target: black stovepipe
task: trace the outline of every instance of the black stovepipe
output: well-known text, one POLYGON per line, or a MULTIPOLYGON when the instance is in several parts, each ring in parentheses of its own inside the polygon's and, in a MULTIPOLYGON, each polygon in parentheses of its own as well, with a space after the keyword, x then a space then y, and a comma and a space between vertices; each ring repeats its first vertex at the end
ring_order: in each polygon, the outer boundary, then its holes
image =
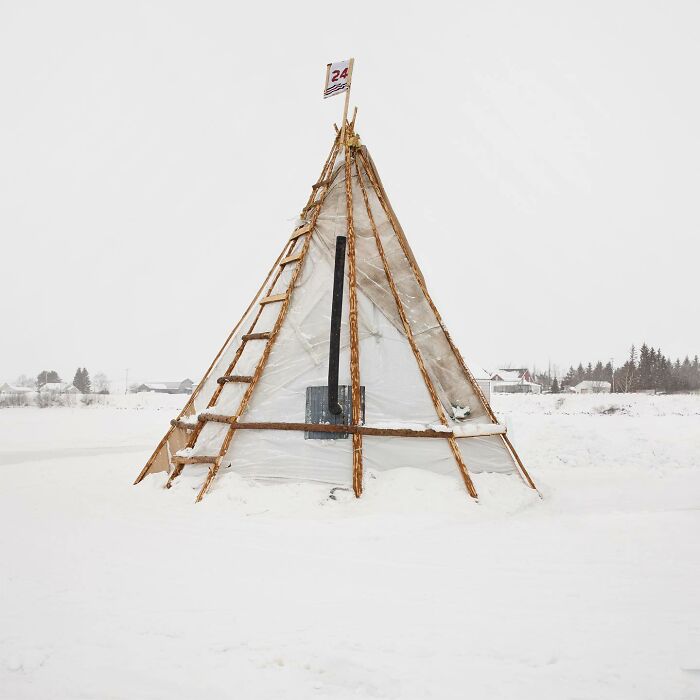
POLYGON ((330 331, 330 341, 328 375, 328 409, 331 414, 336 415, 342 414, 342 408, 338 401, 339 362, 342 307, 343 303, 344 277, 346 242, 346 236, 336 236, 336 245, 333 290, 330 331))

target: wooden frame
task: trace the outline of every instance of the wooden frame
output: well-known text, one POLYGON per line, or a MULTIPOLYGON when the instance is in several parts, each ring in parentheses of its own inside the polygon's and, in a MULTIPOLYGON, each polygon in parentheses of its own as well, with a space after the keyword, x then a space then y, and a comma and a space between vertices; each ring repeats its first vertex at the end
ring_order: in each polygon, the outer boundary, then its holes
MULTIPOLYGON (((498 420, 450 336, 429 293, 422 273, 390 204, 369 154, 354 136, 355 110, 351 124, 347 120, 348 90, 342 128, 338 131, 318 181, 314 184, 303 213, 312 212, 310 218, 293 232, 243 316, 231 332, 188 401, 134 482, 139 483, 164 453, 173 468, 167 481, 168 488, 186 464, 212 464, 196 500, 201 501, 217 474, 237 430, 279 430, 313 432, 346 433, 352 436, 352 479, 354 495, 359 498, 363 490, 363 436, 447 439, 468 493, 476 499, 477 493, 459 448, 457 439, 482 436, 477 434, 460 434, 459 429, 451 429, 446 413, 424 361, 398 290, 376 225, 363 175, 363 171, 389 222, 417 282, 460 367, 493 424, 498 425, 498 420), (342 147, 344 151, 346 217, 347 221, 350 354, 352 413, 350 425, 341 425, 275 422, 247 422, 239 420, 247 408, 289 310, 295 286, 307 256, 317 219, 332 183, 333 169, 342 147), (358 318, 356 240, 353 206, 353 164, 379 257, 405 333, 439 421, 445 429, 375 428, 361 424, 359 322, 358 318), (248 384, 234 416, 226 416, 203 412, 193 421, 195 399, 257 301, 258 308, 224 375, 219 378, 206 408, 214 408, 226 383, 241 382, 248 384), (204 425, 210 421, 229 425, 217 455, 168 456, 173 436, 188 447, 194 447, 204 425), (247 343, 254 340, 267 341, 253 375, 237 375, 233 373, 247 343), (257 331, 256 326, 266 305, 275 302, 282 304, 271 331, 257 331), (297 262, 284 293, 273 293, 285 267, 297 262)), ((497 432, 514 462, 520 475, 528 486, 538 491, 505 432, 497 432)))
MULTIPOLYGON (((352 163, 354 159, 354 154, 348 143, 349 138, 348 127, 346 123, 347 111, 347 100, 342 133, 345 135, 344 151, 345 157, 345 182, 347 221, 347 248, 348 270, 349 307, 350 363, 352 406, 351 426, 356 427, 361 423, 361 402, 359 352, 358 308, 357 303, 356 256, 356 244, 353 213, 352 178, 352 163)), ((352 432, 353 453, 353 490, 356 497, 360 498, 363 488, 363 465, 362 432, 352 432)))

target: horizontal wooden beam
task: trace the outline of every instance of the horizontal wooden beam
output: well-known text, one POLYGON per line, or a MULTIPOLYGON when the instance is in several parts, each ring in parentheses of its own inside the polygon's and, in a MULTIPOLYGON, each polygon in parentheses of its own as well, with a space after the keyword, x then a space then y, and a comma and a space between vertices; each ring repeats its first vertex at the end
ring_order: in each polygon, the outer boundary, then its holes
POLYGON ((218 378, 217 381, 218 384, 223 385, 227 383, 252 383, 254 377, 247 375, 231 375, 218 378))
POLYGON ((289 240, 290 243, 295 240, 301 236, 310 233, 312 229, 312 224, 306 224, 296 229, 292 234, 289 240))
POLYGON ((385 436, 431 438, 447 438, 455 436, 453 432, 427 429, 418 430, 395 428, 376 428, 365 426, 355 426, 331 424, 300 423, 284 422, 238 422, 231 416, 208 413, 201 413, 198 420, 234 424, 237 430, 273 430, 284 431, 317 432, 359 434, 370 436, 385 436))
POLYGON ((199 420, 203 422, 216 422, 229 424, 232 422, 232 418, 233 417, 219 414, 211 413, 206 412, 199 415, 199 420))
POLYGON ((417 438, 462 438, 481 437, 498 434, 506 434, 505 426, 498 424, 482 424, 471 426, 457 426, 453 429, 440 430, 432 429, 389 428, 365 426, 356 426, 332 424, 299 423, 289 422, 239 422, 232 416, 209 413, 203 413, 198 416, 198 420, 234 424, 236 429, 245 430, 266 430, 337 433, 359 434, 367 436, 379 436, 417 438))
POLYGON ((322 187, 326 187, 330 185, 331 181, 330 179, 326 179, 315 183, 312 187, 313 191, 322 187))
POLYGON ((286 297, 286 293, 281 293, 283 294, 272 295, 265 298, 260 301, 260 305, 263 305, 271 303, 284 301, 286 297))
POLYGON ((268 340, 271 336, 271 332, 256 332, 243 335, 242 338, 243 341, 260 340, 268 340))
POLYGON ((169 422, 173 427, 178 428, 185 430, 193 430, 196 428, 196 424, 191 423, 186 421, 182 419, 174 419, 169 422))
POLYGON ((299 251, 298 253, 295 253, 285 258, 280 262, 280 266, 282 267, 286 265, 299 260, 303 255, 303 251, 299 251))
POLYGON ((201 455, 187 456, 182 456, 174 455, 171 460, 173 464, 212 464, 219 458, 216 456, 205 456, 201 455))

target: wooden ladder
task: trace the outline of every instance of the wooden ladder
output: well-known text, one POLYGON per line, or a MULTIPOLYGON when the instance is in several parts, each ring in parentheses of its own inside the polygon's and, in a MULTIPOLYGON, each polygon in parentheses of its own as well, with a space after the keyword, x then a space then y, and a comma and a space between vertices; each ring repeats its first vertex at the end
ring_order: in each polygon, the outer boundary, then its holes
POLYGON ((208 404, 207 409, 215 407, 227 385, 233 383, 243 383, 248 385, 233 416, 223 416, 207 412, 200 414, 193 428, 187 444, 188 449, 194 447, 205 424, 211 421, 230 423, 218 452, 210 455, 175 455, 172 460, 173 468, 166 484, 167 489, 171 487, 173 482, 180 474, 186 464, 211 464, 206 479, 198 494, 196 501, 201 501, 216 475, 227 452, 236 429, 235 423, 244 412, 267 363, 273 345, 281 328, 289 308, 292 294, 310 246, 311 236, 323 203, 331 185, 333 169, 341 145, 338 136, 319 179, 313 186, 307 204, 302 211, 302 218, 311 217, 293 231, 271 282, 263 297, 258 304, 258 309, 249 328, 245 332, 231 362, 222 376, 217 379, 217 385, 208 404), (233 374, 236 366, 248 342, 265 342, 265 347, 252 375, 233 374), (256 327, 266 306, 279 303, 279 311, 272 329, 259 331, 256 327), (286 290, 282 293, 272 293, 284 270, 290 266, 294 267, 286 290))

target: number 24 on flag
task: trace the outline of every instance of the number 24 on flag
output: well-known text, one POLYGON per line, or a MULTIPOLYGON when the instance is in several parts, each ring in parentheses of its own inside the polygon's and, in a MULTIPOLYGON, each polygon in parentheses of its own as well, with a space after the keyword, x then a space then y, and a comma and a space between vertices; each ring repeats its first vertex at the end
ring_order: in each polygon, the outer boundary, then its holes
POLYGON ((325 98, 344 92, 348 89, 351 76, 351 71, 350 60, 332 63, 327 65, 326 79, 324 91, 324 98, 325 98))

